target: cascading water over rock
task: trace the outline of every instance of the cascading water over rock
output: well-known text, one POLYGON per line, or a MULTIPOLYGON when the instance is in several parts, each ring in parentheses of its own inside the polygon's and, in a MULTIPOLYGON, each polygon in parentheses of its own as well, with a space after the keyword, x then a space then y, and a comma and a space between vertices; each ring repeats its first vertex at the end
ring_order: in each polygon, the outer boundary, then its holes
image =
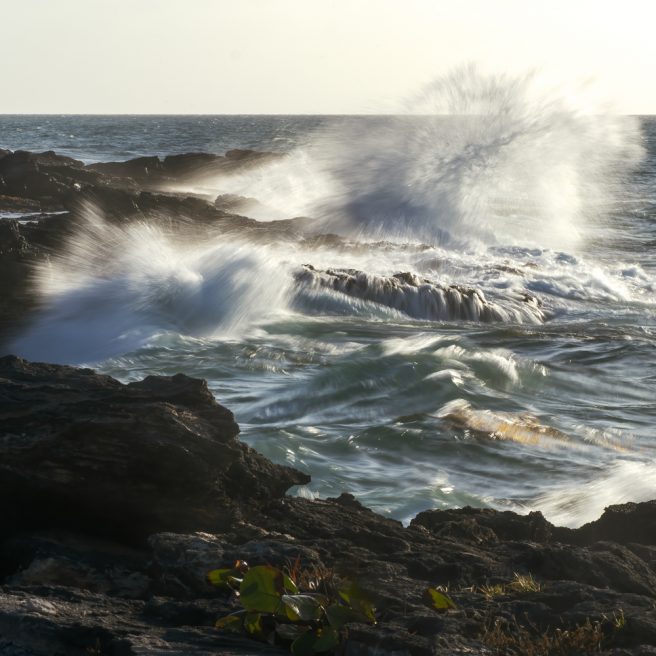
POLYGON ((416 319, 435 321, 464 321, 538 323, 544 319, 539 300, 535 297, 527 294, 518 299, 512 299, 504 306, 489 302, 480 289, 463 287, 455 285, 442 286, 408 272, 398 273, 391 276, 378 276, 351 269, 318 271, 310 265, 306 265, 295 274, 295 279, 302 292, 304 287, 314 290, 332 290, 356 298, 389 307, 416 319))

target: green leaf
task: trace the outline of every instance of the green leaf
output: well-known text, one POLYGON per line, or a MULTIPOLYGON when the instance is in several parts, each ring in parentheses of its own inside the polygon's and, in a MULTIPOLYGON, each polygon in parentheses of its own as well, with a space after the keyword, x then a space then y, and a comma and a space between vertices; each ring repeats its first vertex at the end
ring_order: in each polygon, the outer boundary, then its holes
POLYGON ((260 638, 264 637, 261 620, 261 614, 256 612, 250 612, 245 615, 243 623, 244 630, 248 633, 256 637, 260 638))
POLYGON ((325 628, 316 630, 318 638, 313 646, 314 652, 324 652, 333 650, 339 643, 339 634, 334 628, 326 627, 325 628))
POLYGON ((242 631, 244 624, 245 611, 239 611, 237 612, 220 618, 216 621, 215 626, 218 629, 227 632, 233 632, 238 633, 242 631))
POLYGON ((332 604, 326 608, 326 615, 329 623, 334 629, 338 630, 347 623, 352 622, 361 622, 365 623, 370 621, 368 617, 353 609, 340 604, 332 604))
POLYGON ((280 637, 286 640, 294 641, 302 635, 310 630, 310 627, 306 625, 292 624, 277 624, 275 631, 280 637))
POLYGON ((295 595, 282 595, 281 600, 285 608, 288 619, 294 622, 300 621, 305 622, 320 619, 323 613, 322 603, 324 599, 323 595, 303 594, 295 595))
POLYGON ((338 632, 330 627, 319 628, 315 631, 307 631, 293 642, 291 646, 291 652, 293 656, 312 656, 317 653, 321 653, 334 650, 339 644, 339 636, 338 632))
POLYGON ((232 567, 227 569, 215 569, 208 572, 206 576, 209 583, 217 587, 224 589, 238 589, 242 581, 240 572, 232 567))
POLYGON ((283 576, 281 571, 271 566, 257 566, 250 569, 244 576, 240 589, 240 597, 242 604, 246 610, 264 613, 276 613, 280 606, 283 589, 283 576))
POLYGON ((355 611, 360 613, 365 617, 367 622, 375 623, 375 608, 368 596, 356 583, 350 583, 347 587, 338 591, 339 595, 346 604, 355 611))
POLYGON ((444 612, 450 609, 457 609, 456 605, 446 594, 441 592, 434 588, 428 587, 424 594, 431 606, 436 610, 444 612))
POLYGON ((316 653, 314 647, 318 639, 318 637, 314 631, 308 631, 292 642, 290 649, 293 656, 312 656, 316 653))
POLYGON ((298 588, 294 581, 287 575, 283 573, 283 586, 286 593, 293 594, 298 594, 298 588))

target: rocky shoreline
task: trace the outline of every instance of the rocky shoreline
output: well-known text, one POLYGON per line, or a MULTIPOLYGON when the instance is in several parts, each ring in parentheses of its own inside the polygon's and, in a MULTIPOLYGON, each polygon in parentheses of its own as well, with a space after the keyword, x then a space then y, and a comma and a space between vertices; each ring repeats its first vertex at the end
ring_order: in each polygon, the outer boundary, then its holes
MULTIPOLYGON (((377 608, 377 624, 349 624, 341 651, 349 656, 381 654, 607 654, 639 656, 656 653, 656 502, 610 506, 599 520, 575 530, 552 526, 539 512, 526 515, 471 508, 423 511, 407 527, 364 508, 348 491, 334 499, 312 500, 287 495, 291 487, 308 482, 307 474, 272 463, 238 440, 238 425, 229 410, 218 404, 203 381, 184 376, 152 377, 127 385, 85 369, 29 362, 10 355, 0 358, 0 584, 0 656, 195 654, 284 654, 284 645, 273 646, 214 629, 216 618, 238 608, 235 598, 206 584, 207 571, 240 561, 286 567, 295 562, 311 571, 329 572, 358 582, 377 608), (439 614, 423 600, 426 587, 440 586, 457 606, 439 614)), ((261 223, 239 213, 255 201, 226 195, 213 200, 176 191, 187 180, 239 171, 271 161, 277 155, 234 150, 222 157, 199 153, 90 165, 57 154, 0 151, 0 213, 12 218, 0 218, 0 346, 0 354, 41 303, 32 268, 58 254, 92 206, 109 223, 152 220, 172 231, 246 236, 250 240, 305 240, 309 247, 348 245, 335 235, 312 235, 310 219, 298 218, 261 223)), ((358 287, 357 273, 305 270, 328 285, 358 287)), ((401 273, 380 284, 416 290, 418 283, 401 273)))
POLYGON ((368 510, 346 492, 336 499, 310 500, 284 494, 291 486, 308 482, 307 474, 273 464, 237 440, 238 427, 229 411, 216 402, 203 381, 184 376, 152 377, 127 385, 85 369, 34 363, 9 355, 0 359, 0 480, 3 520, 1 534, 0 654, 27 656, 62 654, 285 654, 285 649, 214 629, 216 618, 237 609, 235 598, 206 584, 208 570, 231 566, 237 559, 283 567, 295 562, 314 571, 331 571, 358 581, 377 607, 377 624, 349 624, 345 654, 450 654, 589 653, 647 655, 656 651, 656 502, 611 506, 599 520, 575 530, 552 526, 537 512, 526 516, 484 509, 431 510, 419 514, 408 527, 368 510), (457 607, 441 614, 426 605, 423 594, 427 586, 443 586, 457 607), (578 630, 586 639, 568 651, 555 647, 555 636, 578 630), (595 643, 594 651, 575 651, 595 643))

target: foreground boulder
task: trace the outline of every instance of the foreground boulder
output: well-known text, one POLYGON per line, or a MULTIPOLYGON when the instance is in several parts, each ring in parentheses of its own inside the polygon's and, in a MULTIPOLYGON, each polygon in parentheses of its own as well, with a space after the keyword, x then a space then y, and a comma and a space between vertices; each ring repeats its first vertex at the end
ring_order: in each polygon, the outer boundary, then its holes
POLYGON ((204 382, 181 375, 170 377, 152 377, 127 385, 88 370, 30 363, 12 356, 0 358, 0 504, 5 532, 19 525, 31 527, 54 526, 137 541, 159 530, 218 530, 232 523, 239 504, 283 495, 290 486, 307 482, 309 477, 289 468, 275 465, 236 439, 239 429, 230 412, 215 401, 204 382))

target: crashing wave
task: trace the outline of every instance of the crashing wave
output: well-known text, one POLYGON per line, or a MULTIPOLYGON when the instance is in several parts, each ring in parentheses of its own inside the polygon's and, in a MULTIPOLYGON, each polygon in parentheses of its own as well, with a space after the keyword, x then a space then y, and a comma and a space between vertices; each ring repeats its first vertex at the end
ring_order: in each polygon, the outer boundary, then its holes
POLYGON ((379 276, 352 269, 336 269, 318 270, 310 265, 304 265, 294 276, 297 286, 315 291, 330 290, 352 297, 391 308, 416 319, 435 321, 462 321, 528 323, 540 323, 546 319, 538 298, 525 294, 505 305, 488 301, 480 289, 455 285, 441 285, 407 272, 397 273, 391 276, 379 276))

